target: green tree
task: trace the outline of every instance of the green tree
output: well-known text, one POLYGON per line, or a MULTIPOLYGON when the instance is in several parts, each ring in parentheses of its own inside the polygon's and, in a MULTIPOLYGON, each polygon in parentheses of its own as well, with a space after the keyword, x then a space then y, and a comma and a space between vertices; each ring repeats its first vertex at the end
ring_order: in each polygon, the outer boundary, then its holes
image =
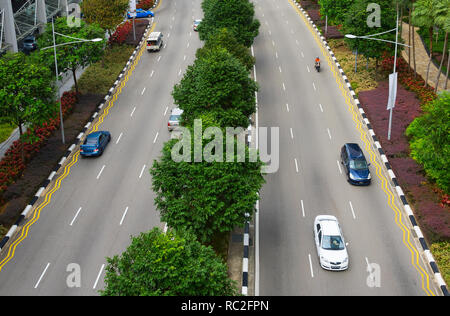
POLYGON ((198 29, 200 38, 201 40, 205 41, 214 35, 219 29, 226 28, 230 30, 239 43, 241 43, 247 47, 251 46, 255 37, 258 35, 258 31, 260 24, 258 20, 254 18, 254 5, 247 0, 229 0, 225 1, 219 0, 207 0, 207 2, 203 4, 204 12, 204 17, 198 29))
MULTIPOLYGON (((85 67, 100 60, 103 53, 104 41, 96 42, 90 42, 72 43, 78 41, 73 38, 79 38, 87 40, 97 38, 104 38, 104 30, 95 24, 87 24, 83 21, 81 21, 80 27, 72 27, 67 24, 65 18, 60 18, 55 21, 55 32, 71 37, 72 39, 59 35, 55 35, 55 40, 56 44, 70 43, 71 44, 56 47, 57 55, 58 71, 61 72, 71 71, 73 76, 76 91, 78 92, 78 85, 76 75, 76 70, 80 67, 85 67)), ((40 37, 38 41, 40 47, 48 47, 53 46, 52 24, 48 24, 45 31, 40 37)), ((53 48, 39 51, 41 60, 54 72, 55 66, 54 53, 53 48)))
POLYGON ((416 118, 408 127, 405 134, 410 138, 410 144, 411 156, 418 162, 423 165, 424 169, 429 177, 435 180, 438 186, 442 188, 446 193, 450 193, 450 99, 450 92, 443 92, 434 102, 427 104, 424 108, 425 113, 421 116, 416 118))
POLYGON ((119 256, 107 259, 105 282, 105 290, 99 292, 103 296, 229 296, 238 294, 235 282, 228 277, 226 264, 215 254, 211 247, 207 247, 198 242, 193 235, 185 232, 169 230, 164 234, 158 227, 148 232, 132 238, 131 245, 119 256))
MULTIPOLYGON (((152 176, 153 190, 156 194, 155 203, 161 215, 161 220, 167 222, 168 226, 177 230, 182 229, 191 230, 202 243, 211 243, 214 237, 222 233, 231 231, 237 226, 242 227, 248 219, 246 215, 252 216, 254 212, 254 207, 258 197, 258 193, 264 182, 261 172, 262 163, 258 157, 254 159, 249 159, 249 151, 245 144, 240 143, 236 138, 231 138, 230 144, 234 150, 227 155, 226 138, 223 133, 219 136, 215 134, 210 140, 200 139, 194 142, 195 136, 191 128, 191 139, 186 141, 173 139, 165 144, 159 161, 155 160, 150 171, 152 176), (172 157, 172 151, 185 154, 187 159, 179 162, 172 157), (202 157, 195 155, 198 148, 200 155, 204 153, 202 157), (185 144, 184 148, 174 147, 181 144, 185 144), (244 148, 245 154, 241 151, 237 148, 244 148), (239 143, 245 147, 238 147, 239 143)), ((205 121, 210 122, 201 127, 206 132, 206 126, 214 125, 210 119, 205 121)))
POLYGON ((257 91, 257 83, 249 77, 248 72, 244 65, 224 48, 219 47, 204 52, 203 56, 195 61, 194 64, 188 67, 187 71, 179 84, 175 85, 173 92, 174 103, 184 110, 182 117, 184 123, 188 125, 192 125, 194 119, 199 117, 203 113, 208 112, 212 112, 220 126, 245 127, 249 126, 249 118, 251 114, 255 112, 255 91, 257 91))
POLYGON ((123 20, 125 16, 127 10, 129 6, 129 0, 83 0, 81 6, 82 11, 85 17, 86 22, 90 24, 98 24, 104 29, 108 31, 110 35, 123 20))
POLYGON ((334 0, 319 0, 318 2, 320 6, 320 12, 322 16, 327 16, 330 23, 335 24, 343 24, 345 20, 345 16, 348 9, 352 4, 355 0, 342 0, 338 1, 334 0))
POLYGON ((7 54, 0 59, 0 113, 1 121, 9 123, 19 127, 20 135, 23 135, 22 125, 27 123, 34 125, 40 124, 46 121, 57 113, 57 109, 55 87, 51 71, 43 65, 35 62, 28 58, 22 53, 7 54))
MULTIPOLYGON (((373 1, 369 0, 356 0, 348 9, 345 17, 345 21, 343 27, 346 33, 349 33, 358 36, 367 36, 372 34, 376 34, 391 30, 396 26, 396 11, 390 0, 381 0, 376 3, 381 6, 380 7, 381 12, 380 27, 370 27, 367 22, 370 12, 367 12, 367 7, 373 1)), ((376 61, 376 67, 377 69, 379 60, 382 56, 383 52, 387 52, 394 53, 394 45, 392 44, 381 41, 365 39, 350 39, 346 38, 345 40, 352 50, 356 50, 367 58, 374 58, 376 61)), ((375 37, 378 39, 395 41, 395 32, 391 32, 377 36, 375 37)))
POLYGON ((249 70, 252 68, 255 63, 255 58, 251 54, 249 48, 246 47, 238 42, 231 32, 228 29, 225 28, 218 30, 216 34, 208 39, 203 47, 197 50, 196 58, 201 58, 206 56, 210 51, 221 47, 224 48, 231 54, 235 57, 249 70))

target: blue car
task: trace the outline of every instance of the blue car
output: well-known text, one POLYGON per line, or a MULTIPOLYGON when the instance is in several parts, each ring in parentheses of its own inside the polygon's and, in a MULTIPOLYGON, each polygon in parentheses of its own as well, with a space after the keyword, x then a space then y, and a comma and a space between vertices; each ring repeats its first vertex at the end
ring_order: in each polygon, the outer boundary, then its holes
POLYGON ((89 134, 86 138, 84 142, 80 147, 80 155, 85 157, 88 156, 98 156, 102 155, 106 147, 111 139, 111 134, 107 131, 100 131, 94 132, 89 134))
MULTIPOLYGON (((136 9, 136 18, 141 18, 154 17, 154 13, 151 11, 150 10, 136 9)), ((130 19, 132 18, 130 14, 130 12, 128 12, 127 15, 128 19, 130 19)))
POLYGON ((371 182, 371 177, 369 169, 370 164, 368 164, 364 155, 361 149, 358 144, 354 143, 346 143, 341 149, 341 163, 343 164, 345 172, 346 173, 348 182, 354 185, 369 185, 371 182))

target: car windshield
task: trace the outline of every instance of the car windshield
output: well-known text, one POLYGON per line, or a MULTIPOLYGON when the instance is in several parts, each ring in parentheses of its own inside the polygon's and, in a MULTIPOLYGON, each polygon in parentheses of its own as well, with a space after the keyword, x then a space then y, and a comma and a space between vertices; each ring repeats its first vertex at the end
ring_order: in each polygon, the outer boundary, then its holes
POLYGON ((86 139, 84 144, 91 145, 96 145, 97 143, 97 139, 95 138, 88 138, 86 139))
POLYGON ((29 39, 24 40, 25 43, 31 43, 29 44, 34 43, 34 40, 30 39, 29 39))
POLYGON ((171 115, 169 119, 171 121, 179 121, 180 117, 180 115, 171 115))
POLYGON ((148 43, 150 45, 157 45, 157 41, 155 40, 149 40, 148 43))
POLYGON ((351 160, 350 163, 350 168, 353 169, 359 170, 363 170, 368 168, 367 163, 366 161, 361 159, 356 159, 358 160, 351 160))
POLYGON ((344 245, 342 240, 340 236, 330 236, 324 235, 323 237, 322 248, 326 250, 342 250, 344 249, 344 245))

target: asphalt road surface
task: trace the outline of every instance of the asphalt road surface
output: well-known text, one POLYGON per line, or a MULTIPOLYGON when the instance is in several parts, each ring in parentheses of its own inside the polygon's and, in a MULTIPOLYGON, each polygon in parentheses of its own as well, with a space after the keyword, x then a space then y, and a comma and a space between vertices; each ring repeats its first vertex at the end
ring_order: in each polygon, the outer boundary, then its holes
POLYGON ((258 114, 260 127, 279 127, 280 166, 278 172, 267 175, 260 197, 259 251, 260 281, 256 286, 260 295, 430 295, 438 293, 428 274, 412 237, 408 239, 407 230, 402 225, 407 223, 407 216, 398 217, 400 206, 399 199, 389 203, 392 189, 384 185, 381 176, 377 175, 375 161, 381 167, 381 161, 375 156, 370 155, 363 139, 370 139, 365 130, 358 128, 357 108, 348 104, 345 97, 350 95, 339 87, 340 77, 333 74, 334 63, 329 62, 330 58, 321 51, 319 43, 295 6, 288 0, 255 0, 256 14, 261 23, 260 34, 255 40, 256 74, 260 89, 258 93, 259 109, 258 114), (324 270, 320 267, 313 236, 313 220, 319 214, 328 214, 336 216, 340 222, 349 250, 349 270, 342 272, 332 272, 324 270), (371 163, 372 183, 369 187, 356 187, 347 183, 338 161, 340 148, 346 141, 359 143, 371 163), (314 60, 317 55, 322 61, 322 71, 318 74, 314 68, 314 60), (377 277, 369 282, 368 265, 379 268, 372 275, 377 277))
MULTIPOLYGON (((139 61, 99 129, 111 131, 112 139, 101 158, 78 158, 58 190, 52 196, 51 202, 43 209, 37 222, 32 225, 27 237, 17 246, 13 258, 0 268, 0 295, 95 295, 103 288, 106 258, 122 253, 130 243, 130 237, 149 230, 156 226, 163 228, 154 204, 149 168, 160 155, 163 143, 169 139, 167 125, 170 109, 174 107, 171 92, 174 85, 180 81, 188 65, 193 64, 196 50, 202 45, 197 33, 192 30, 192 21, 203 16, 199 0, 163 0, 155 13, 155 31, 163 31, 165 47, 159 52, 149 53, 144 50, 139 61), (81 274, 81 286, 70 287, 67 282, 72 280, 75 264, 79 267, 81 274)), ((2 250, 0 261, 5 257, 8 248, 2 250)))

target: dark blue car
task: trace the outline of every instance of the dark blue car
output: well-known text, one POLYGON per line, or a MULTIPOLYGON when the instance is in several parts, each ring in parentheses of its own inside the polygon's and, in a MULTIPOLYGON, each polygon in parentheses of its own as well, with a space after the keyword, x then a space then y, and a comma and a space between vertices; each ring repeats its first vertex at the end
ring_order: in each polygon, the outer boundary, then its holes
MULTIPOLYGON (((151 11, 150 10, 136 9, 136 18, 141 18, 154 17, 154 13, 151 11)), ((127 13, 127 17, 128 19, 132 18, 130 14, 130 12, 127 13)))
POLYGON ((354 143, 346 143, 341 149, 341 163, 343 164, 346 175, 349 183, 356 185, 369 185, 371 182, 371 177, 368 164, 364 155, 361 149, 358 144, 354 143))
POLYGON ((111 139, 110 133, 106 131, 99 131, 95 132, 89 134, 86 138, 84 142, 80 147, 80 156, 101 156, 111 139))

